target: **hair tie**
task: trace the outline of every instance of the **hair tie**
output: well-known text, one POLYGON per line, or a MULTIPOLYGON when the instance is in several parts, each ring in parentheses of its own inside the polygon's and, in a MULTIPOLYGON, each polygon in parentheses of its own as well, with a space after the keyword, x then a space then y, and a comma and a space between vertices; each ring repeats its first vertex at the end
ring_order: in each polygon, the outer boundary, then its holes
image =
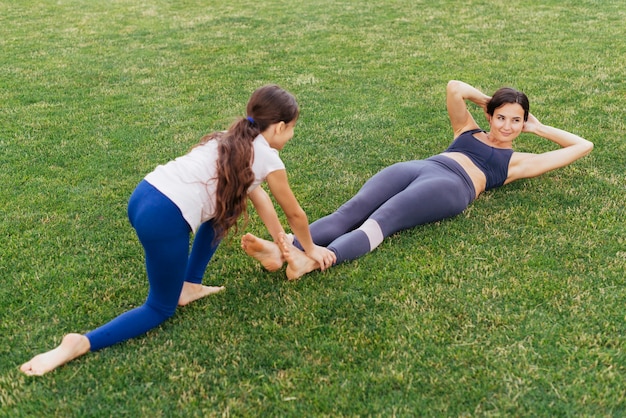
POLYGON ((255 124, 255 120, 250 116, 247 116, 246 118, 251 124, 255 124))

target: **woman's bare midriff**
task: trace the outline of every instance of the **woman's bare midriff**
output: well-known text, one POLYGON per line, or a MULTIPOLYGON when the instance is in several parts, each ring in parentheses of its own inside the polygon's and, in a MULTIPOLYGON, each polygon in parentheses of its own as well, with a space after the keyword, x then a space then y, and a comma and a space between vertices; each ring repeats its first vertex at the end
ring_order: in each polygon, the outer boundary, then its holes
POLYGON ((474 186, 476 193, 476 198, 485 190, 486 186, 486 177, 484 173, 472 162, 470 158, 465 155, 461 153, 455 152, 446 152, 439 154, 455 161, 460 164, 470 178, 474 186))

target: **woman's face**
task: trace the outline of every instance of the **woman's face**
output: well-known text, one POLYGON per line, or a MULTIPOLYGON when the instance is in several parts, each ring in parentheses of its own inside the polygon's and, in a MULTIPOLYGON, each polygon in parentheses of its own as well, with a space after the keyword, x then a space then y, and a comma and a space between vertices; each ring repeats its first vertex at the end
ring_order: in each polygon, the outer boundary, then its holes
POLYGON ((516 103, 507 103, 495 109, 494 113, 490 118, 490 136, 493 141, 509 143, 516 139, 522 131, 524 126, 524 110, 520 104, 516 103))

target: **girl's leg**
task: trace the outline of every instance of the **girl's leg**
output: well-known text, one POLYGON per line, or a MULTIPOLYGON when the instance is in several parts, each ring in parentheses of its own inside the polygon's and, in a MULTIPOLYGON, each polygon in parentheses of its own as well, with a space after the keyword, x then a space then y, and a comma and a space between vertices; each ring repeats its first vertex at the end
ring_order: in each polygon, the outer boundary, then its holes
POLYGON ((183 306, 187 304, 210 294, 217 293, 225 288, 222 286, 206 286, 202 285, 203 277, 207 266, 219 245, 220 241, 215 239, 216 233, 212 221, 207 221, 201 225, 195 235, 194 241, 187 265, 184 284, 179 298, 178 305, 183 306))
POLYGON ((92 351, 138 336, 159 325, 174 314, 183 284, 188 258, 190 229, 176 205, 146 182, 142 182, 129 201, 129 218, 144 248, 147 273, 150 286, 148 297, 144 305, 122 314, 108 323, 86 334, 90 342, 92 351))
POLYGON ((187 269, 185 277, 185 281, 190 283, 201 284, 207 266, 219 245, 220 240, 215 240, 216 233, 212 221, 207 221, 202 224, 195 235, 194 241, 187 265, 187 269))
POLYGON ((124 314, 105 325, 85 335, 75 334, 67 334, 58 347, 34 357, 19 368, 27 375, 42 375, 86 353, 138 335, 159 324, 173 314, 185 271, 189 241, 190 229, 176 206, 145 181, 140 183, 129 201, 129 217, 145 249, 150 291, 146 303, 141 307, 124 314))

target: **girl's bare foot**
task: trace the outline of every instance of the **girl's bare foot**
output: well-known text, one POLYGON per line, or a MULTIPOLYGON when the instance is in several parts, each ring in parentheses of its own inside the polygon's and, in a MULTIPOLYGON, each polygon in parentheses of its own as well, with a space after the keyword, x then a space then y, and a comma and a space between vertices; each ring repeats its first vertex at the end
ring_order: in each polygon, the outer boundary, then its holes
POLYGON ((88 352, 90 348, 89 340, 84 335, 76 334, 67 334, 63 339, 60 345, 54 349, 44 353, 37 355, 20 367, 20 370, 27 375, 36 376, 40 376, 88 352))
POLYGON ((253 234, 247 233, 241 239, 241 246, 248 255, 254 258, 261 263, 266 270, 271 271, 276 271, 282 268, 284 261, 282 257, 281 251, 278 245, 270 241, 254 236, 253 234))
POLYGON ((194 301, 209 295, 217 293, 225 289, 224 286, 205 286, 205 285, 187 282, 184 282, 183 288, 179 297, 178 306, 184 306, 194 301))
POLYGON ((304 252, 293 245, 287 235, 281 234, 279 242, 282 255, 288 264, 286 271, 287 278, 290 280, 295 280, 312 271, 320 268, 319 264, 314 260, 307 256, 304 252))

